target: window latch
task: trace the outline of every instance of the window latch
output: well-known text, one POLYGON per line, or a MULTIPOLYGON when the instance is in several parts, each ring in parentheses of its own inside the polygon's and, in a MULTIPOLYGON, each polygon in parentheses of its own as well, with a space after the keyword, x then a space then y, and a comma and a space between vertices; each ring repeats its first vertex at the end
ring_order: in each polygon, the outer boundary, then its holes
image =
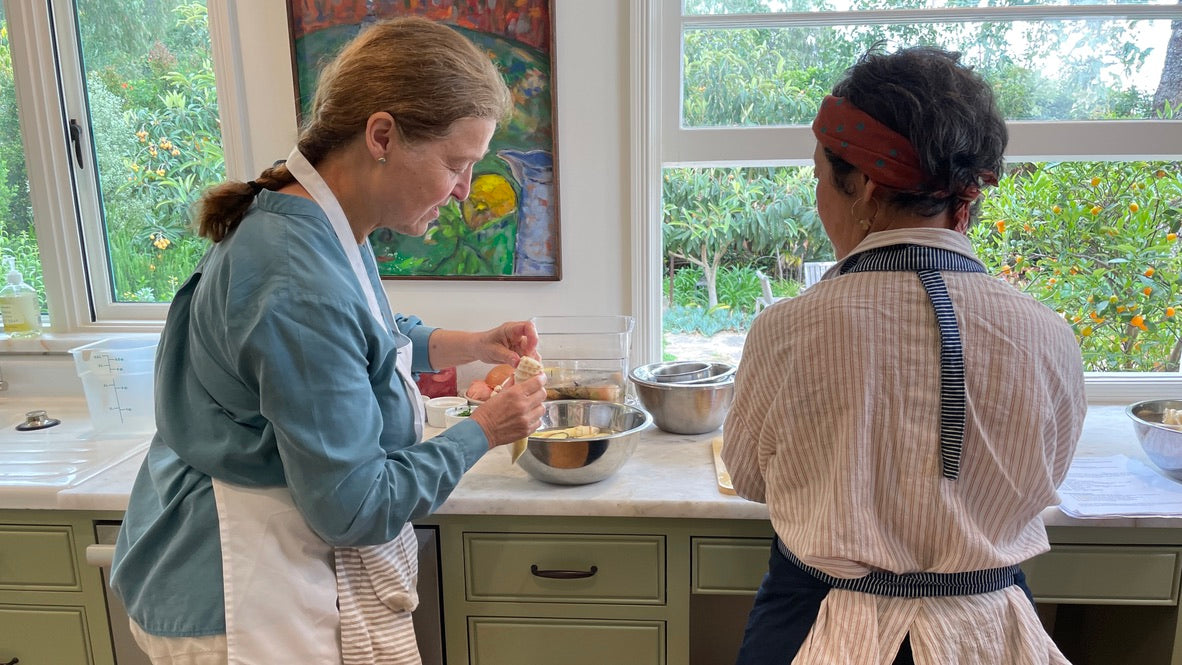
POLYGON ((76 161, 79 168, 84 170, 84 165, 82 160, 81 139, 81 129, 79 124, 76 119, 70 119, 69 126, 70 139, 73 146, 76 161))

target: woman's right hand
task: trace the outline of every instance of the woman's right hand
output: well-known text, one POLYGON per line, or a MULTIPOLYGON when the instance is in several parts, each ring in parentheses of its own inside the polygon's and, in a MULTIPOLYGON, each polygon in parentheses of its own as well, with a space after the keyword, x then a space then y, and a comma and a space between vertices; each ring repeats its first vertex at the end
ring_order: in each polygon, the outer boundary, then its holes
POLYGON ((472 412, 471 418, 481 426, 490 444, 490 448, 510 443, 526 437, 538 429, 543 412, 542 403, 546 396, 545 386, 546 375, 542 373, 519 384, 508 385, 472 412))

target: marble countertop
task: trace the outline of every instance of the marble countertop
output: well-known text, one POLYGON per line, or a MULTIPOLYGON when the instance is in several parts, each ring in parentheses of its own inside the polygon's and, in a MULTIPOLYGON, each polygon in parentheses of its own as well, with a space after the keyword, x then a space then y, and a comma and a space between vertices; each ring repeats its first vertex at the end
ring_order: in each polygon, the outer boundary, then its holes
MULTIPOLYGON (((511 463, 507 446, 489 452, 470 470, 438 513, 472 515, 596 516, 627 517, 730 519, 768 519, 767 506, 718 492, 709 441, 719 433, 690 436, 669 434, 653 428, 644 434, 633 456, 612 476, 601 482, 579 486, 556 486, 537 481, 511 463)), ((126 507, 128 495, 142 458, 141 453, 84 482, 56 493, 55 508, 94 511, 122 511, 126 507)), ((1122 406, 1093 406, 1089 411, 1076 457, 1123 454, 1150 464, 1140 448, 1122 406)), ((1168 518, 1136 518, 1074 519, 1052 507, 1043 512, 1047 526, 1182 527, 1182 521, 1168 518)), ((0 508, 4 507, 4 495, 0 491, 0 508)))

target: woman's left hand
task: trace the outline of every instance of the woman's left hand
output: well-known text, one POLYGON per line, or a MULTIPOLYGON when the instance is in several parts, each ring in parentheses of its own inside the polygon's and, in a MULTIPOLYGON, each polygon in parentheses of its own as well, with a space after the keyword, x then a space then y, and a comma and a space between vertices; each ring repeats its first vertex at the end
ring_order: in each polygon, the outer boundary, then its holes
POLYGON ((538 335, 534 326, 530 321, 511 321, 484 332, 475 334, 476 339, 475 352, 477 360, 494 365, 501 364, 516 366, 521 356, 531 356, 537 358, 538 335))

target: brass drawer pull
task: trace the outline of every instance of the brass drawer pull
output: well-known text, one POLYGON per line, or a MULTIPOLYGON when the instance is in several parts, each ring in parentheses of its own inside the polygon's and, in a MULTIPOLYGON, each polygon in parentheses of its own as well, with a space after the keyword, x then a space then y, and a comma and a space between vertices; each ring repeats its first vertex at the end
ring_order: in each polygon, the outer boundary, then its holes
POLYGON ((532 564, 530 570, 531 574, 535 576, 550 579, 582 579, 594 576, 598 570, 597 566, 592 565, 589 570, 585 571, 577 570, 540 570, 536 564, 532 564))

